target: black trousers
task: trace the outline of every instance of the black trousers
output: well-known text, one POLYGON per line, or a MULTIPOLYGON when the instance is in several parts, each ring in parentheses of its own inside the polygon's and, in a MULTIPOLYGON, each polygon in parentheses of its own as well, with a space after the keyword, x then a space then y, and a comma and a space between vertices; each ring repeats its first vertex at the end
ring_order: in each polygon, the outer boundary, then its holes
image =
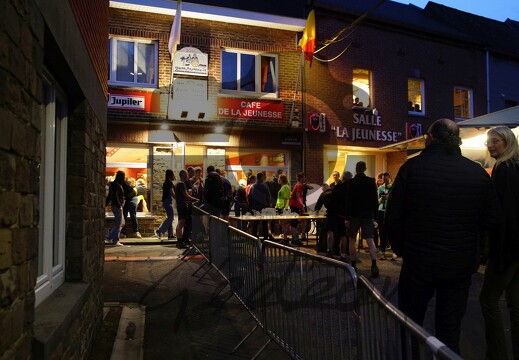
POLYGON ((422 275, 422 271, 406 264, 405 259, 400 274, 398 289, 398 308, 418 324, 422 326, 429 301, 436 295, 435 322, 436 337, 454 351, 459 354, 459 343, 461 323, 466 310, 469 289, 471 284, 471 278, 469 274, 466 278, 444 278, 440 279, 428 278, 422 275))

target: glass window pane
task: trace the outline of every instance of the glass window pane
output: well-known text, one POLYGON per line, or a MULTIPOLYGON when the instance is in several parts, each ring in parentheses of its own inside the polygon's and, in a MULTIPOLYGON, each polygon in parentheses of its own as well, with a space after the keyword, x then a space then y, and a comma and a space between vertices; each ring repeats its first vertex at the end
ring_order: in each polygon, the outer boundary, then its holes
POLYGON ((353 101, 354 105, 362 106, 367 107, 371 106, 370 99, 370 74, 369 70, 354 68, 352 76, 353 96, 353 101))
POLYGON ((222 51, 222 89, 231 90, 238 90, 237 79, 237 54, 235 53, 228 52, 222 51))
POLYGON ((277 91, 275 71, 276 67, 275 61, 275 57, 261 56, 261 71, 260 69, 261 77, 261 92, 273 93, 277 91))
POLYGON ((245 91, 255 91, 255 56, 248 54, 240 54, 240 65, 241 69, 240 74, 240 90, 245 91))
POLYGON ((471 118, 471 106, 470 89, 456 88, 454 90, 454 112, 455 118, 471 118))
POLYGON ((154 83, 155 71, 155 66, 154 55, 155 53, 153 44, 147 44, 139 43, 137 45, 138 53, 137 66, 138 70, 137 75, 137 82, 150 84, 154 83))
POLYGON ((414 79, 408 79, 408 111, 413 112, 423 112, 423 102, 422 104, 423 97, 422 90, 423 88, 422 84, 422 80, 414 79))
POLYGON ((116 80, 121 81, 134 82, 134 43, 125 41, 117 41, 117 63, 116 80))

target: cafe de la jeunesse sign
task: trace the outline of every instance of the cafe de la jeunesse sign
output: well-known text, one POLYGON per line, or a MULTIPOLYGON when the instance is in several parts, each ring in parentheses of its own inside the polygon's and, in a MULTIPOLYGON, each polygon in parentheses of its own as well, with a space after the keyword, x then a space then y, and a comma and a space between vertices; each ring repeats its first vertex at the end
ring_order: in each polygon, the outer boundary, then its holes
POLYGON ((353 127, 332 126, 331 129, 336 131, 336 138, 345 138, 351 141, 369 141, 392 142, 400 141, 403 132, 390 130, 382 130, 378 128, 382 126, 382 120, 381 116, 370 114, 365 114, 355 113, 353 116, 353 127), (357 127, 360 126, 369 126, 369 128, 363 127, 357 127))

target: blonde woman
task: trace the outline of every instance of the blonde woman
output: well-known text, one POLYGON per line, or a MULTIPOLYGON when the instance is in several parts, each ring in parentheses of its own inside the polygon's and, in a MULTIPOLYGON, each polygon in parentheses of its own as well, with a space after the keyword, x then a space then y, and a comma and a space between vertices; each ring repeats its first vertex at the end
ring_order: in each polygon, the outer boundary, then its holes
MULTIPOLYGON (((291 189, 286 175, 282 174, 278 177, 279 184, 282 186, 278 192, 277 202, 275 207, 278 214, 282 214, 284 210, 290 211, 290 207, 289 205, 291 193, 291 189)), ((280 243, 285 245, 289 243, 288 238, 290 231, 290 224, 288 220, 280 220, 280 227, 282 232, 283 238, 280 243)))
POLYGON ((497 230, 490 233, 489 253, 484 280, 480 295, 480 301, 485 323, 485 333, 487 346, 485 359, 507 359, 506 339, 502 317, 499 307, 501 296, 505 293, 510 314, 511 332, 514 359, 519 359, 519 146, 516 136, 507 126, 497 126, 488 131, 486 145, 490 156, 496 160, 491 176, 500 200, 502 211, 501 222, 497 230))

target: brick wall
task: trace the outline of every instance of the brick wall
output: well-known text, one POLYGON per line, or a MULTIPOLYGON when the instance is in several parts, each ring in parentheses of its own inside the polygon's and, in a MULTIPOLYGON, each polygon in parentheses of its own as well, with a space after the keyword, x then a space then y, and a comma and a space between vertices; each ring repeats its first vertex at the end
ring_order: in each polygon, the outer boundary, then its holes
MULTIPOLYGON (((297 75, 297 68, 299 61, 299 52, 296 47, 296 36, 295 32, 233 24, 187 18, 182 18, 181 40, 179 48, 190 46, 197 48, 209 55, 208 100, 213 113, 206 114, 205 120, 216 120, 216 104, 217 96, 220 90, 220 52, 223 47, 246 50, 279 54, 279 81, 280 97, 284 105, 284 121, 274 120, 233 120, 233 123, 242 126, 264 127, 262 126, 286 127, 288 123, 297 75)), ((146 13, 110 8, 109 35, 140 38, 159 41, 159 69, 158 92, 167 93, 169 89, 171 62, 167 46, 171 27, 173 20, 173 16, 146 13)), ((109 111, 110 120, 139 120, 148 121, 163 118, 165 115, 126 111, 109 111)), ((301 97, 300 91, 295 99, 300 105, 301 97)))
POLYGON ((106 81, 108 77, 107 56, 108 40, 107 36, 108 28, 108 7, 105 1, 77 0, 69 0, 72 10, 74 14, 84 41, 88 49, 94 67, 105 96, 107 96, 108 89, 108 85, 106 81))
MULTIPOLYGON (((419 123, 426 130, 433 121, 444 117, 453 119, 453 86, 462 86, 472 88, 474 92, 474 112, 476 116, 486 113, 485 96, 485 54, 469 45, 435 36, 386 27, 382 25, 372 26, 365 22, 341 42, 328 47, 318 54, 320 58, 332 58, 339 54, 345 47, 349 46, 345 53, 336 60, 328 63, 320 63, 314 59, 312 67, 305 69, 305 89, 306 111, 326 112, 330 126, 351 128, 374 129, 385 131, 395 131, 400 134, 397 141, 405 140, 405 122, 419 123), (381 118, 382 127, 355 125, 353 121, 352 98, 352 68, 363 68, 371 71, 372 100, 381 118), (425 116, 409 116, 407 110, 407 80, 411 77, 425 80, 425 116)), ((330 134, 308 133, 306 144, 306 157, 307 173, 321 174, 323 165, 322 152, 322 144, 379 148, 392 142, 362 140, 353 142, 350 134, 350 138, 339 138, 330 130, 330 134)), ((318 39, 329 38, 342 28, 349 24, 343 20, 327 13, 327 17, 318 16, 318 39)), ((398 163, 392 164, 393 156, 388 156, 388 169, 394 176, 398 163)))

